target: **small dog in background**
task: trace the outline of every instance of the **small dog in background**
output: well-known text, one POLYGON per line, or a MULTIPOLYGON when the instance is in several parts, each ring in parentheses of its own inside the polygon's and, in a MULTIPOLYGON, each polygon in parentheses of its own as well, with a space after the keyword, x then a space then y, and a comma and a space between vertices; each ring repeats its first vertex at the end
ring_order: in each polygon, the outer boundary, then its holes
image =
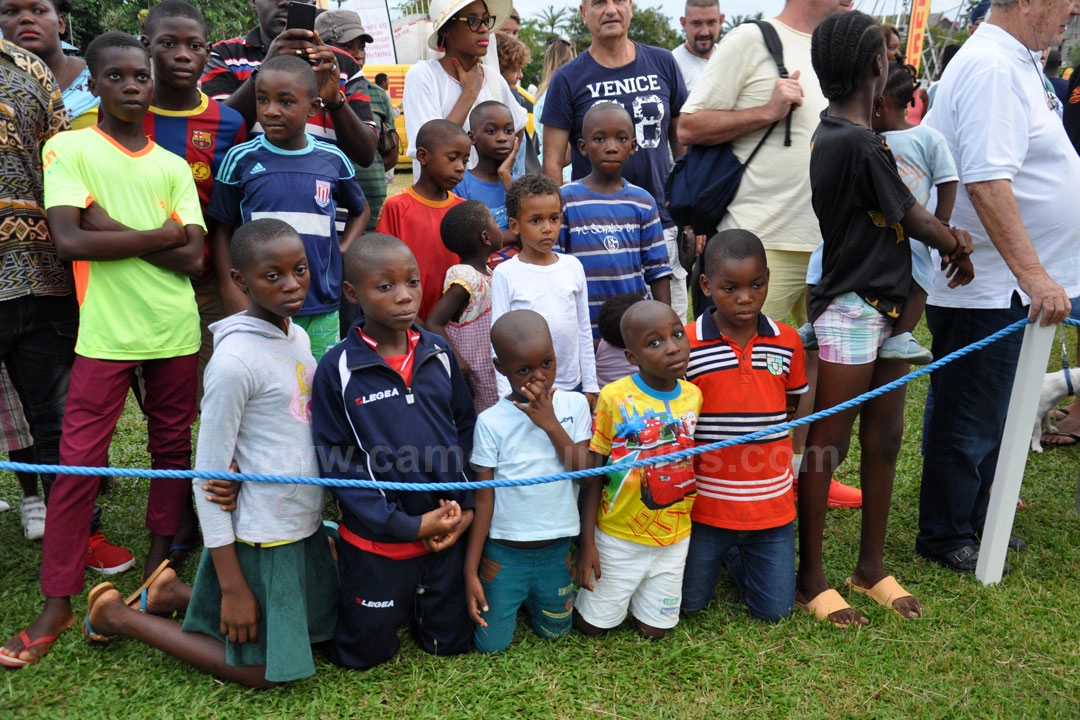
MULTIPOLYGON (((1041 437, 1043 433, 1059 433, 1050 416, 1050 412, 1062 401, 1068 396, 1068 387, 1064 372, 1056 371, 1045 374, 1030 446, 1032 451, 1042 453, 1041 437)), ((1074 367, 1067 370, 1075 394, 1080 392, 1080 367, 1074 367)), ((1076 438, 1080 443, 1080 437, 1067 433, 1060 433, 1076 438)))

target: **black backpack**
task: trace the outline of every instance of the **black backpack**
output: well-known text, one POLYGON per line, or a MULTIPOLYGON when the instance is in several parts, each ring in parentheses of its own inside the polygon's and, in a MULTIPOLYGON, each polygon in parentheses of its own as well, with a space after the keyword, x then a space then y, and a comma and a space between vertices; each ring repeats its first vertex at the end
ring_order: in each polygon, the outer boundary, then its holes
MULTIPOLYGON (((665 187, 669 211, 675 223, 680 227, 691 226, 695 234, 711 236, 726 213, 728 206, 736 194, 745 168, 761 148, 777 124, 773 122, 745 162, 740 162, 733 151, 731 142, 705 146, 693 145, 687 147, 687 153, 676 160, 665 187)), ((774 28, 766 21, 748 20, 758 26, 764 37, 765 43, 777 66, 780 78, 790 77, 783 61, 783 46, 774 28)), ((791 111, 786 118, 785 146, 791 146, 791 111)))

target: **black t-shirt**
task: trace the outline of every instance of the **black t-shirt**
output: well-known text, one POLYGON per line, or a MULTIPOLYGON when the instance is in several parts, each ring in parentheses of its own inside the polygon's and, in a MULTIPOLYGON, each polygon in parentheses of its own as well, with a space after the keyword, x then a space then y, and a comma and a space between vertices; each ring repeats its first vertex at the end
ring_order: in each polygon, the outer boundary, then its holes
POLYGON ((1077 66, 1071 75, 1063 109, 1063 124, 1075 150, 1080 154, 1080 92, 1078 88, 1080 84, 1080 66, 1077 66))
POLYGON ((824 242, 822 279, 811 292, 810 308, 812 320, 821 315, 836 296, 854 291, 885 316, 896 319, 909 292, 912 270, 910 248, 900 221, 916 201, 898 174, 894 157, 882 137, 865 127, 841 118, 831 117, 822 112, 820 123, 813 136, 810 166, 812 201, 824 242))

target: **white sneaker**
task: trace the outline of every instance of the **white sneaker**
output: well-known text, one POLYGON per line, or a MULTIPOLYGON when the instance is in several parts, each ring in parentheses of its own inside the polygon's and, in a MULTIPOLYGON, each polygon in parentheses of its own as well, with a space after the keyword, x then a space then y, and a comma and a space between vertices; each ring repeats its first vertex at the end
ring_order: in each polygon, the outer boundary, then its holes
POLYGON ((918 365, 924 365, 933 362, 933 356, 930 350, 920 345, 909 331, 889 338, 881 345, 878 355, 879 359, 889 361, 900 361, 918 365))
POLYGON ((46 506, 42 497, 37 495, 24 498, 20 505, 20 519, 25 537, 29 540, 37 540, 42 539, 45 532, 46 506))
POLYGON ((0 499, 0 513, 7 512, 11 509, 10 504, 0 499))

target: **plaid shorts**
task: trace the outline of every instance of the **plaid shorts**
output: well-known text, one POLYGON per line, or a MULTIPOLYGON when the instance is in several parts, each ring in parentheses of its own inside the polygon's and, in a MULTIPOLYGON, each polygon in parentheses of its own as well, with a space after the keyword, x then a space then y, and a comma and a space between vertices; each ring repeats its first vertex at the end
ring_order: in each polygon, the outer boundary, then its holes
POLYGON ((24 449, 33 446, 33 440, 23 407, 5 367, 0 362, 0 452, 7 452, 24 449))
POLYGON ((813 323, 818 341, 821 360, 844 365, 859 365, 875 362, 881 344, 891 335, 892 325, 887 317, 875 309, 853 291, 834 298, 826 310, 813 323))

